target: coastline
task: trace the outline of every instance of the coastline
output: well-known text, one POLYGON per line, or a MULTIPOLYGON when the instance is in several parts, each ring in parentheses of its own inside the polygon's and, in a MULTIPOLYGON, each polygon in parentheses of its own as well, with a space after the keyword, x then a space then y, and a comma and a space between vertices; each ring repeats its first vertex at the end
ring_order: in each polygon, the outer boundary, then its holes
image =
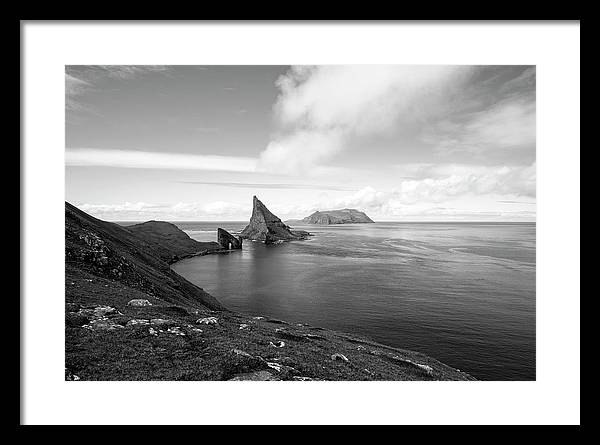
MULTIPOLYGON (((169 243, 162 243, 158 251, 156 241, 150 242, 123 227, 96 219, 66 203, 65 322, 65 380, 278 380, 297 381, 320 380, 475 380, 472 376, 444 364, 433 358, 418 352, 395 348, 349 333, 342 333, 302 323, 293 324, 260 314, 248 315, 229 310, 209 294, 173 271, 170 266, 184 257, 179 249, 169 251, 169 243)), ((229 250, 204 249, 188 256, 229 253, 229 250)))
POLYGON ((174 264, 182 260, 195 257, 202 256, 217 254, 224 254, 235 251, 237 249, 230 249, 216 248, 214 249, 204 249, 195 253, 187 254, 179 256, 170 260, 168 263, 170 265, 174 264))
MULTIPOLYGON (((437 368, 443 368, 447 371, 451 370, 462 374, 464 378, 458 380, 477 380, 465 372, 447 365, 430 356, 416 351, 403 349, 377 342, 367 337, 350 332, 345 332, 320 327, 305 323, 298 323, 294 324, 284 320, 274 319, 270 317, 258 314, 246 314, 235 311, 227 310, 232 316, 248 323, 255 323, 251 320, 261 320, 263 324, 271 324, 279 326, 286 326, 285 333, 280 337, 294 340, 316 338, 315 334, 290 333, 289 328, 303 328, 309 331, 317 331, 322 335, 326 332, 332 338, 336 338, 342 343, 346 342, 350 344, 343 350, 354 349, 358 352, 366 351, 369 355, 382 357, 391 363, 411 367, 423 372, 424 381, 429 379, 432 375, 427 371, 435 369, 429 364, 433 364, 437 368)), ((207 249, 201 252, 182 257, 170 263, 172 265, 187 258, 217 254, 225 254, 236 251, 236 249, 207 249)), ((276 333, 284 332, 284 328, 274 328, 276 333)), ((282 242, 305 241, 301 240, 287 240, 282 242)))

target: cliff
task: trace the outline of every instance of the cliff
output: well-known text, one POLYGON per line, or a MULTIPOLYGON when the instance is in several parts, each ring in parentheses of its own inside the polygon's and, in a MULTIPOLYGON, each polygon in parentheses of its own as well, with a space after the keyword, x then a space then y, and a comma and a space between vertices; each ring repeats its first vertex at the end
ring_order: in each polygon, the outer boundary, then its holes
POLYGON ((172 227, 154 222, 149 226, 166 227, 173 236, 157 239, 155 230, 134 230, 94 218, 65 202, 65 380, 298 380, 473 380, 470 376, 420 353, 388 347, 357 336, 340 333, 301 323, 292 324, 260 314, 240 314, 228 311, 213 297, 172 271, 165 259, 180 254, 184 237, 174 232, 172 227), (175 240, 172 247, 167 239, 175 240))
POLYGON ((368 223, 373 223, 375 222, 363 212, 353 209, 342 209, 338 210, 317 211, 307 217, 303 218, 300 222, 306 224, 320 224, 324 225, 331 224, 368 223))
MULTIPOLYGON (((99 220, 85 213, 68 203, 65 203, 65 257, 67 273, 93 275, 104 279, 117 281, 152 299, 159 299, 175 304, 183 304, 198 308, 217 309, 225 308, 213 297, 172 271, 164 257, 175 257, 180 250, 178 246, 169 252, 165 243, 157 250, 155 241, 146 239, 124 227, 112 223, 99 220)), ((85 298, 78 295, 76 299, 85 298)), ((67 291, 71 290, 67 285, 67 291)))
POLYGON ((149 221, 143 223, 127 226, 126 229, 145 242, 151 245, 163 260, 171 263, 186 257, 204 253, 208 253, 223 248, 216 242, 199 242, 192 239, 175 225, 171 223, 162 221, 149 221))
POLYGON ((269 211, 265 205, 255 196, 253 198, 253 209, 251 218, 249 223, 242 231, 240 237, 246 239, 263 242, 267 244, 283 241, 298 240, 304 239, 308 237, 310 233, 303 231, 294 231, 279 218, 269 211))

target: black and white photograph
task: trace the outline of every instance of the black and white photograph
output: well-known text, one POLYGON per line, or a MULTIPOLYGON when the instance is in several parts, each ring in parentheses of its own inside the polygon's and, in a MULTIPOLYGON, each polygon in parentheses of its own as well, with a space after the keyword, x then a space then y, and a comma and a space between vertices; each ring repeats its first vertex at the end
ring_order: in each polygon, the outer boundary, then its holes
POLYGON ((536 66, 423 66, 399 65, 270 66, 88 66, 65 67, 66 141, 65 266, 66 380, 535 380, 536 66))
POLYGON ((513 25, 361 24, 98 24, 28 24, 22 93, 25 121, 26 206, 24 211, 26 284, 22 299, 24 400, 29 401, 29 422, 56 423, 276 423, 540 423, 579 422, 579 25, 513 25), (277 405, 270 419, 260 417, 277 405), (63 400, 54 409, 48 400, 63 400))

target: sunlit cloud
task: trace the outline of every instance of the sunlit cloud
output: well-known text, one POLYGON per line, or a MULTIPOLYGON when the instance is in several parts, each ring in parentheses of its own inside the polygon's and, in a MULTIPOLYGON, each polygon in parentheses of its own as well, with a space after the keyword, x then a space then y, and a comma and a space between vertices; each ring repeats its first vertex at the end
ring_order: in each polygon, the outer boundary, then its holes
POLYGON ((191 220, 242 220, 251 214, 251 204, 245 205, 222 201, 215 201, 210 203, 182 202, 171 204, 153 204, 141 202, 127 202, 120 204, 99 204, 83 203, 76 205, 82 210, 101 219, 113 221, 144 221, 153 219, 178 221, 191 220))
MULTIPOLYGON (((297 203, 282 201, 269 202, 269 208, 282 218, 293 218, 304 217, 317 210, 348 208, 359 209, 376 218, 442 218, 459 219, 463 217, 472 219, 496 217, 501 220, 535 220, 535 208, 527 207, 535 204, 535 185, 536 163, 525 167, 476 167, 460 165, 421 166, 422 170, 413 169, 422 178, 401 180, 393 190, 382 190, 367 186, 348 194, 331 196, 327 194, 315 195, 312 200, 297 203), (466 198, 479 200, 497 208, 496 203, 509 204, 509 207, 491 211, 483 209, 450 207, 446 203, 459 201, 466 198)), ((82 208, 97 216, 115 220, 155 218, 179 220, 224 218, 234 220, 244 220, 249 218, 251 211, 250 201, 243 204, 225 201, 217 201, 206 204, 193 202, 168 205, 141 203, 127 203, 119 205, 86 204, 82 208)), ((294 184, 218 183, 198 181, 201 185, 223 185, 238 188, 262 189, 294 187, 294 184)), ((332 188, 338 193, 344 188, 332 188)), ((302 185, 301 189, 310 188, 302 185)))
POLYGON ((88 148, 66 149, 65 161, 67 166, 86 166, 132 168, 143 169, 166 169, 189 170, 205 170, 239 172, 255 172, 257 163, 256 158, 209 155, 201 155, 130 150, 112 150, 88 148))
POLYGON ((261 166, 268 170, 282 170, 289 173, 305 172, 314 166, 329 161, 345 149, 348 139, 353 137, 384 133, 392 129, 399 119, 413 121, 424 117, 436 107, 447 92, 467 77, 470 68, 454 66, 345 65, 341 66, 295 66, 278 79, 279 96, 274 108, 276 117, 281 126, 281 133, 274 137, 260 156, 261 166))

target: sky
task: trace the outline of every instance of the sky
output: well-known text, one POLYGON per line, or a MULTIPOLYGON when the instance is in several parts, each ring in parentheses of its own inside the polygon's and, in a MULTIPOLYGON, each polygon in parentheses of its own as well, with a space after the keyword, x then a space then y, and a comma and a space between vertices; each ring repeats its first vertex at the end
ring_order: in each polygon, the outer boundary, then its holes
POLYGON ((536 221, 536 66, 337 65, 299 66, 65 66, 65 174, 66 200, 100 219, 116 221, 140 221, 154 219, 174 221, 242 221, 250 219, 253 195, 258 196, 270 210, 284 220, 305 217, 317 210, 353 208, 366 212, 374 221, 536 221))

